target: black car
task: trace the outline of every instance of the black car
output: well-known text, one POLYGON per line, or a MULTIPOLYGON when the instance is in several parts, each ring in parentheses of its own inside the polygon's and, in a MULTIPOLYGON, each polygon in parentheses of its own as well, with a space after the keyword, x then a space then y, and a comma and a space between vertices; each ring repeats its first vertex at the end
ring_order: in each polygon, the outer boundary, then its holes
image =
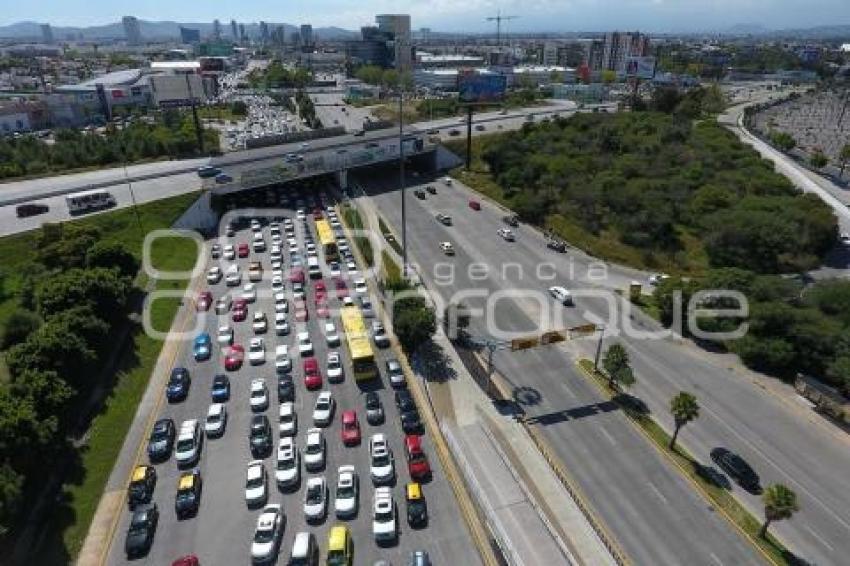
POLYGON ((437 193, 436 189, 433 185, 430 185, 426 186, 426 191, 429 193, 433 195, 437 193))
POLYGON ((175 511, 178 518, 180 519, 196 515, 199 508, 202 488, 202 482, 200 470, 196 469, 189 472, 182 473, 178 482, 178 487, 175 499, 175 511))
POLYGON ((188 395, 191 380, 188 369, 181 367, 173 369, 167 385, 166 395, 169 402, 177 402, 185 400, 188 395))
POLYGON ((140 557, 146 555, 149 551, 152 545, 159 515, 157 505, 154 503, 139 506, 133 513, 125 541, 125 552, 128 558, 140 557))
POLYGON ((291 375, 287 374, 278 376, 278 391, 279 403, 288 402, 294 402, 295 398, 295 387, 291 375))
POLYGON ((128 505, 131 510, 140 505, 151 501, 156 484, 157 478, 156 470, 153 466, 143 465, 139 465, 134 469, 128 489, 127 497, 128 505))
POLYGON ((508 216, 504 216, 502 219, 505 223, 512 227, 517 227, 519 224, 519 220, 517 216, 515 215, 512 215, 508 216))
POLYGON ((16 214, 18 218, 23 218, 43 214, 49 211, 49 206, 44 204, 32 203, 18 205, 16 208, 16 214))
POLYGON ((760 478, 756 473, 741 457, 727 449, 721 447, 713 448, 710 454, 712 460, 727 474, 746 490, 752 493, 757 494, 761 493, 760 478))
POLYGON ((424 191, 420 189, 418 189, 414 191, 415 196, 420 199, 423 200, 427 197, 424 191))
POLYGON ((414 401, 409 391, 405 389, 395 391, 395 401, 398 408, 400 412, 403 412, 412 410, 416 410, 416 406, 414 401))
POLYGON ((367 422, 371 425, 381 425, 384 421, 384 412, 383 407, 377 392, 371 391, 366 393, 365 398, 365 402, 367 422))
POLYGON ((565 242, 558 240, 553 240, 551 239, 547 241, 547 247, 561 253, 566 252, 567 246, 565 242))
POLYGON ((405 434, 418 434, 422 432, 422 423, 418 412, 415 408, 411 410, 407 410, 400 413, 400 419, 403 430, 405 434))
POLYGON ((150 435, 147 449, 149 458, 153 462, 158 462, 166 460, 170 457, 173 447, 176 433, 174 421, 169 418, 157 420, 150 435))
POLYGON ((216 403, 228 401, 230 397, 230 382, 228 376, 224 374, 218 374, 214 376, 211 387, 211 393, 212 401, 216 403))
POLYGON ((265 414, 252 415, 249 432, 249 442, 252 455, 256 458, 266 457, 270 453, 272 446, 272 433, 269 421, 265 414))

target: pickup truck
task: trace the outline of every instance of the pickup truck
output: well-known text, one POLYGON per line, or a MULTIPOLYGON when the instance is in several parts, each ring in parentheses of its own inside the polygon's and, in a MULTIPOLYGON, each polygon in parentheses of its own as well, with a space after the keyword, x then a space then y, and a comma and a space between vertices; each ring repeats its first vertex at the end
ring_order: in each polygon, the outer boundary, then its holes
POLYGON ((263 270, 261 262, 252 262, 249 266, 248 271, 248 275, 249 281, 254 282, 258 282, 262 280, 263 274, 263 270))

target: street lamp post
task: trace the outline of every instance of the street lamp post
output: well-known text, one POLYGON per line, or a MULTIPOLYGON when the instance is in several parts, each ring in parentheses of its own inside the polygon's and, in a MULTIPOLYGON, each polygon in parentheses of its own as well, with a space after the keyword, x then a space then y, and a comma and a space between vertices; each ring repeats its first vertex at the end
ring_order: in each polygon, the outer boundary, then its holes
POLYGON ((403 140, 403 85, 399 81, 399 161, 400 165, 399 170, 399 179, 401 196, 402 254, 403 265, 402 269, 403 277, 406 281, 408 274, 407 247, 406 228, 406 194, 405 171, 405 163, 403 140))

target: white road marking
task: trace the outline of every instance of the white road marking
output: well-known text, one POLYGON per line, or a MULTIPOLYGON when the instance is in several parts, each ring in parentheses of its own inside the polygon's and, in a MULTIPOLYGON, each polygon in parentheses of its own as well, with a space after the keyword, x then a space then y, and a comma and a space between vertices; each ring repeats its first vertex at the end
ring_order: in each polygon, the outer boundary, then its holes
POLYGON ((668 504, 668 500, 667 499, 658 489, 652 482, 647 483, 652 490, 661 501, 666 505, 668 504))

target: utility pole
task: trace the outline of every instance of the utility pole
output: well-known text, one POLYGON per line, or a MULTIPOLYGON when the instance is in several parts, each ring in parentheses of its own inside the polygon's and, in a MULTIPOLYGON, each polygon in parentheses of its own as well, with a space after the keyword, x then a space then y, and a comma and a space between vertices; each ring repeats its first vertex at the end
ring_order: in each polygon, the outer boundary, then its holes
POLYGON ((185 74, 187 86, 192 112, 198 148, 200 153, 203 154, 204 150, 203 135, 197 109, 196 101, 192 91, 191 81, 188 73, 185 74))
POLYGON ((472 145, 472 125, 473 107, 470 103, 467 107, 467 140, 466 163, 466 170, 469 171, 471 170, 472 145))
POLYGON ((601 354, 601 351, 604 333, 605 327, 601 325, 599 328, 600 332, 594 359, 594 370, 598 370, 598 365, 601 354))
POLYGON ((403 277, 406 281, 408 274, 407 246, 406 229, 406 194, 405 171, 405 163, 403 139, 403 86, 400 78, 399 83, 399 180, 401 196, 402 236, 402 255, 403 265, 402 269, 403 277))

